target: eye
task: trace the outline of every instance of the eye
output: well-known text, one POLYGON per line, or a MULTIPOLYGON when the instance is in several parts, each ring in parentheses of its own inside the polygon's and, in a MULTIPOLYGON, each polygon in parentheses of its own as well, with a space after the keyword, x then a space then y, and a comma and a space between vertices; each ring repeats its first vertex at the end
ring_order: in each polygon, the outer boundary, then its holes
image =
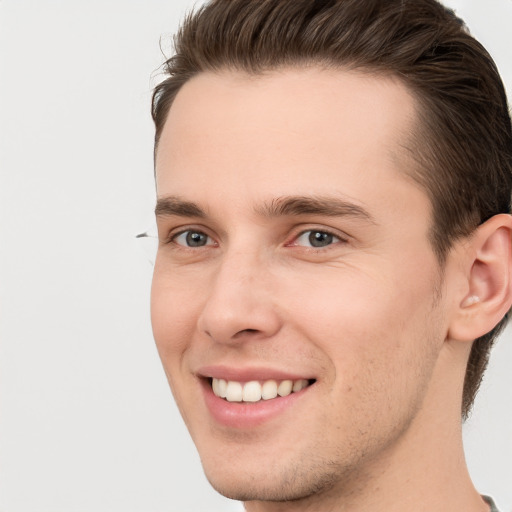
POLYGON ((200 231, 191 230, 187 230, 177 234, 172 237, 171 241, 181 246, 192 248, 202 247, 215 244, 214 242, 209 236, 204 233, 200 231))
POLYGON ((321 248, 326 247, 333 244, 341 241, 340 238, 328 232, 319 230, 308 230, 300 234, 293 245, 308 246, 316 248, 321 248))

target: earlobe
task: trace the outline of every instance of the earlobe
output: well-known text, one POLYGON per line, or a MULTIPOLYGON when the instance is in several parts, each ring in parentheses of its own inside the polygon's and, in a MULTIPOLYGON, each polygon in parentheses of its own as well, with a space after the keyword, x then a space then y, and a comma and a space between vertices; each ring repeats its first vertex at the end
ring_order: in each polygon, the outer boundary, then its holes
POLYGON ((505 315, 512 305, 512 215, 500 214, 493 217, 481 225, 467 243, 467 250, 465 254, 468 258, 464 266, 466 274, 464 277, 467 284, 465 293, 458 302, 455 314, 452 319, 448 335, 450 339, 462 341, 471 341, 491 331, 505 315))

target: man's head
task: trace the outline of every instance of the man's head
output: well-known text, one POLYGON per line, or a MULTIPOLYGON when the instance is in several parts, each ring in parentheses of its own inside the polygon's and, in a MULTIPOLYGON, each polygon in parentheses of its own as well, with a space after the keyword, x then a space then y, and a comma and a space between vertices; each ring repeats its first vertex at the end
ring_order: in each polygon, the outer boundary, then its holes
POLYGON ((169 77, 156 88, 153 105, 160 247, 156 263, 152 302, 155 337, 175 397, 202 457, 208 477, 219 490, 238 499, 299 499, 318 492, 334 492, 336 482, 353 480, 362 485, 391 452, 396 457, 411 439, 427 444, 425 425, 434 433, 453 417, 455 403, 467 415, 486 364, 488 351, 510 304, 508 275, 510 219, 497 214, 509 212, 512 177, 512 135, 505 94, 492 60, 453 14, 432 0, 340 1, 228 0, 212 2, 187 19, 176 40, 176 55, 167 62, 169 77), (297 392, 281 398, 244 403, 274 394, 279 384, 284 395, 291 380, 297 392))
MULTIPOLYGON (((481 223, 496 213, 509 213, 512 182, 512 132, 504 89, 492 59, 481 45, 468 34, 460 19, 434 0, 405 1, 357 0, 314 2, 310 1, 239 1, 214 1, 186 19, 176 39, 176 54, 166 62, 169 77, 156 88, 153 103, 153 114, 156 126, 155 151, 171 104, 184 83, 203 71, 238 70, 256 76, 267 71, 284 67, 305 67, 315 64, 328 69, 356 69, 378 75, 399 78, 414 96, 419 118, 410 135, 407 148, 415 162, 407 171, 426 191, 433 205, 433 219, 430 237, 441 264, 453 241, 469 234, 481 223)), ((463 416, 468 414, 487 364, 489 348, 505 324, 504 320, 490 333, 475 341, 468 365, 463 404, 463 416)))

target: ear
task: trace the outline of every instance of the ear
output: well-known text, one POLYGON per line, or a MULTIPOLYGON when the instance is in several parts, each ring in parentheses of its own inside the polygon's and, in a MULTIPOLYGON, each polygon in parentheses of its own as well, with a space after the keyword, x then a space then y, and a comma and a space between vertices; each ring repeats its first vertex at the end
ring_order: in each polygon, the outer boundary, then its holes
POLYGON ((512 304, 512 215, 500 214, 493 217, 478 227, 476 231, 464 245, 463 259, 464 285, 462 291, 456 299, 455 312, 451 319, 448 335, 449 339, 464 341, 472 341, 492 330, 506 314, 512 304))

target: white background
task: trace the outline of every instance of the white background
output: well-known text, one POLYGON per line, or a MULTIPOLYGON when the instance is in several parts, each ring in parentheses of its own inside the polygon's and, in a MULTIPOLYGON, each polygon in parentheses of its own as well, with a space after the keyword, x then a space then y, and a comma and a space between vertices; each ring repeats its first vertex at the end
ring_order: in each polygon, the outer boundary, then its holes
MULTIPOLYGON (((158 43, 162 35, 165 47, 190 1, 87 0, 0 0, 0 512, 172 512, 240 510, 240 505, 221 498, 206 483, 195 451, 170 396, 151 336, 148 298, 152 268, 133 237, 149 225, 153 206, 152 151, 153 129, 149 114, 152 74, 162 61, 158 43)), ((512 331, 508 330, 494 352, 491 366, 473 416, 464 429, 469 464, 479 491, 494 495, 503 512, 512 511, 512 331)), ((495 57, 510 91, 512 83, 512 0, 452 0, 452 4, 495 57)))

